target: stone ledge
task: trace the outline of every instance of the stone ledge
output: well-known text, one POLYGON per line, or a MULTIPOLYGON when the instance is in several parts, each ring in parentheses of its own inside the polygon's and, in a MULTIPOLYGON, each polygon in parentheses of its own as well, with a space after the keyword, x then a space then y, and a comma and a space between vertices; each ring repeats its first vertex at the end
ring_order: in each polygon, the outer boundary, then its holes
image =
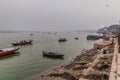
POLYGON ((102 48, 112 44, 111 41, 96 41, 94 44, 94 48, 97 49, 102 49, 102 48))

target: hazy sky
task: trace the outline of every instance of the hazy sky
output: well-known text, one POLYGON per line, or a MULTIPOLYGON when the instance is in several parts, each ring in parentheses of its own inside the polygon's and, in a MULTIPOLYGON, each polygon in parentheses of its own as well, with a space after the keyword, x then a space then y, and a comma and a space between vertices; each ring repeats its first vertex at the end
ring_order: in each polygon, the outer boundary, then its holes
POLYGON ((0 0, 0 30, 34 30, 38 31, 47 30, 53 31, 58 30, 95 30, 101 27, 102 26, 107 26, 109 25, 118 23, 120 19, 120 0, 0 0), (108 8, 107 6, 108 4, 108 8))

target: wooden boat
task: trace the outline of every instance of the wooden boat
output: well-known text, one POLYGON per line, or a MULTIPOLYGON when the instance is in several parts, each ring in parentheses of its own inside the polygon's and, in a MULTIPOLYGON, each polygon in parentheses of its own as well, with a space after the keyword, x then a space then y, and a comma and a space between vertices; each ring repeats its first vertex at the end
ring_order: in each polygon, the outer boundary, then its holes
POLYGON ((87 40, 99 40, 100 39, 109 40, 111 38, 109 36, 105 36, 95 35, 88 35, 87 38, 87 40))
POLYGON ((68 40, 64 38, 61 38, 57 41, 60 42, 66 42, 68 40))
POLYGON ((98 39, 102 38, 102 36, 96 35, 88 35, 87 38, 87 40, 98 40, 98 39))
POLYGON ((57 53, 52 52, 42 51, 44 57, 48 57, 55 58, 63 58, 64 55, 63 54, 57 53))
POLYGON ((74 38, 77 40, 80 38, 76 37, 74 38))
POLYGON ((31 45, 33 41, 34 40, 29 40, 31 41, 23 41, 12 43, 10 43, 14 46, 18 46, 25 45, 31 45))
POLYGON ((14 53, 20 49, 20 47, 13 47, 9 48, 4 48, 0 49, 0 56, 2 56, 14 53))

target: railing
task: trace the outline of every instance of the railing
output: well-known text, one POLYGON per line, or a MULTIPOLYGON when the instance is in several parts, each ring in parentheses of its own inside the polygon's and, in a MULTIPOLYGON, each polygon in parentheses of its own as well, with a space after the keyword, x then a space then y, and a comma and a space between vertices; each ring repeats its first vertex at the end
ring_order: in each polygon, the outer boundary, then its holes
POLYGON ((115 44, 113 56, 111 68, 109 79, 109 80, 120 80, 120 78, 118 79, 119 75, 118 77, 118 73, 120 73, 120 65, 118 65, 118 62, 120 62, 120 54, 118 52, 119 50, 118 39, 115 39, 115 44))

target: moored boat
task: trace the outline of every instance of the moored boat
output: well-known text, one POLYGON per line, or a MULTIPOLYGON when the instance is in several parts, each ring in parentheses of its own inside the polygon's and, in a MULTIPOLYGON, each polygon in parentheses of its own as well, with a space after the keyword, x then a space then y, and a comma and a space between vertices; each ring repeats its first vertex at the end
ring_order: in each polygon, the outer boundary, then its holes
POLYGON ((102 36, 96 35, 88 35, 87 38, 87 40, 98 40, 98 39, 102 38, 102 36))
POLYGON ((57 41, 60 42, 66 42, 68 40, 65 38, 61 38, 57 41))
POLYGON ((0 49, 0 56, 2 56, 14 53, 20 49, 20 47, 13 47, 9 48, 4 48, 0 49))
POLYGON ((48 57, 55 58, 63 58, 64 55, 63 54, 57 53, 52 52, 42 51, 44 57, 48 57))
POLYGON ((97 40, 101 39, 108 40, 110 39, 110 36, 100 35, 88 35, 87 38, 87 40, 97 40))
POLYGON ((74 38, 77 40, 80 38, 76 37, 74 38))

